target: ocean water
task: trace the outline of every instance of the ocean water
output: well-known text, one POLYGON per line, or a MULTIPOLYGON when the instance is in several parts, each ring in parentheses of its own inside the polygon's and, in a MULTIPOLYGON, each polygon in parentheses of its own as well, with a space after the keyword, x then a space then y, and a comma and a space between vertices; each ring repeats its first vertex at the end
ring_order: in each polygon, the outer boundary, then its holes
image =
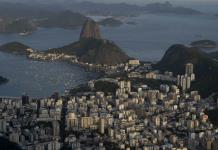
POLYGON ((206 39, 215 40, 218 44, 218 35, 217 37, 218 29, 218 17, 206 16, 192 16, 186 17, 188 16, 166 15, 145 15, 138 17, 125 20, 128 21, 132 21, 136 23, 136 25, 124 25, 120 27, 116 27, 114 28, 110 27, 106 27, 102 28, 103 36, 107 38, 112 40, 125 50, 126 53, 133 57, 135 57, 141 60, 150 61, 159 61, 163 56, 165 52, 171 45, 176 44, 184 44, 188 46, 190 43, 196 40, 206 39))
MULTIPOLYGON (((139 17, 129 18, 125 18, 126 23, 129 21, 137 23, 134 25, 125 24, 119 27, 101 27, 102 34, 103 38, 111 40, 121 47, 128 55, 145 61, 159 61, 170 46, 174 44, 182 44, 189 45, 192 41, 204 39, 209 39, 218 42, 218 17, 208 16, 187 16, 165 15, 144 15, 139 17)), ((45 97, 50 95, 54 92, 58 92, 63 93, 65 89, 74 87, 91 79, 96 78, 97 75, 92 73, 86 72, 80 67, 59 62, 41 62, 29 60, 21 56, 14 56, 10 54, 0 53, 0 75, 7 77, 10 81, 6 84, 0 86, 0 96, 19 96, 23 93, 26 93, 34 97, 45 97)), ((18 41, 28 45, 37 50, 44 50, 65 45, 78 40, 80 31, 82 29, 78 28, 74 30, 54 29, 41 29, 28 36, 21 36, 14 34, 0 34, 0 44, 2 44, 13 41, 18 41)), ((92 16, 94 18, 98 18, 100 17, 92 16)))
POLYGON ((97 74, 89 72, 87 72, 82 68, 78 66, 65 63, 61 62, 44 62, 29 60, 22 56, 15 56, 8 54, 0 53, 0 72, 1 76, 7 77, 10 81, 6 84, 0 85, 0 96, 19 96, 25 93, 33 97, 37 98, 51 96, 54 92, 58 92, 63 95, 65 89, 69 89, 77 86, 97 77, 97 74))

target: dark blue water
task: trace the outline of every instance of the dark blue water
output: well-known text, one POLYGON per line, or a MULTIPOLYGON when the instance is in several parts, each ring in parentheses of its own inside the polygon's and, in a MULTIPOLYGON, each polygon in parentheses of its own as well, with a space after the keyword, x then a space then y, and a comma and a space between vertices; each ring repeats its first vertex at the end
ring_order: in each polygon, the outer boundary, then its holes
POLYGON ((15 56, 8 54, 0 53, 0 74, 5 77, 9 79, 9 83, 0 86, 0 96, 19 96, 24 93, 26 93, 33 97, 44 97, 49 96, 55 92, 59 92, 59 93, 63 94, 65 90, 79 85, 97 77, 97 75, 93 73, 87 72, 83 69, 78 66, 72 65, 66 63, 56 62, 43 62, 28 60, 26 58, 19 56, 15 56))
POLYGON ((182 44, 189 45, 192 41, 204 39, 209 39, 218 42, 218 17, 204 16, 191 16, 189 17, 185 16, 167 15, 145 15, 129 20, 136 22, 138 25, 126 25, 116 28, 110 28, 110 27, 102 29, 104 37, 105 37, 114 41, 126 51, 130 56, 138 58, 142 60, 155 61, 160 60, 164 54, 167 49, 173 44, 177 43, 182 44))
MULTIPOLYGON (((103 38, 112 40, 116 43, 129 55, 145 61, 156 61, 160 60, 169 46, 176 43, 186 44, 187 45, 193 41, 203 39, 209 39, 218 42, 218 16, 217 18, 209 16, 191 16, 159 15, 146 15, 138 17, 125 20, 127 21, 132 21, 136 22, 136 25, 128 25, 126 24, 119 27, 101 27, 103 38)), ((7 84, 0 86, 0 95, 18 96, 25 92, 32 96, 40 97, 49 95, 56 91, 62 92, 67 88, 74 87, 79 84, 83 83, 96 76, 95 74, 86 72, 81 68, 64 63, 56 62, 40 62, 27 60, 25 57, 21 57, 0 53, 0 75, 7 77, 11 81, 7 84)), ((0 34, 0 44, 6 43, 12 41, 18 41, 28 45, 35 49, 44 50, 54 47, 59 47, 75 41, 79 38, 80 28, 74 30, 52 29, 41 29, 29 36, 21 36, 13 34, 9 35, 0 34)))

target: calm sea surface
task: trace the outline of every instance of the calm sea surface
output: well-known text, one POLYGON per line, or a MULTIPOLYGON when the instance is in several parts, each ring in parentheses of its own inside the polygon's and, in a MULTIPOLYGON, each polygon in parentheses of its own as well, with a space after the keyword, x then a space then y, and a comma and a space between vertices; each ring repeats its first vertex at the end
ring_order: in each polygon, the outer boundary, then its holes
MULTIPOLYGON (((191 16, 159 15, 145 15, 138 17, 125 19, 126 22, 130 21, 137 23, 134 25, 125 24, 119 27, 102 27, 101 29, 103 38, 114 41, 118 45, 129 55, 145 61, 159 61, 169 46, 178 43, 188 45, 192 41, 204 39, 209 39, 218 42, 218 17, 206 16, 191 16)), ((54 92, 64 93, 64 89, 74 87, 91 79, 96 78, 96 74, 85 72, 82 68, 64 63, 58 62, 41 62, 29 60, 21 56, 15 56, 8 54, 0 53, 0 75, 6 77, 11 81, 6 84, 0 86, 0 95, 7 96, 19 96, 24 92, 34 97, 45 97, 50 95, 54 92)), ((18 41, 28 45, 37 50, 45 50, 50 48, 62 46, 78 40, 81 28, 73 30, 55 29, 41 29, 28 36, 21 36, 14 34, 0 34, 0 44, 2 44, 13 41, 18 41)), ((99 17, 92 17, 96 19, 99 17)))

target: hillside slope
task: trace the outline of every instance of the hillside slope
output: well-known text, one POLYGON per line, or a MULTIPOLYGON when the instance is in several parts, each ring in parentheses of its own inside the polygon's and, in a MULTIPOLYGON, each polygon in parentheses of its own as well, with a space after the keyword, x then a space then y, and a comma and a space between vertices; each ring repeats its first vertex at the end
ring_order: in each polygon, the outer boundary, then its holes
POLYGON ((80 58, 79 59, 80 61, 85 62, 96 64, 101 64, 114 65, 126 62, 130 58, 115 44, 107 40, 98 39, 90 38, 86 38, 88 39, 83 39, 79 41, 60 48, 48 50, 47 53, 63 53, 71 55, 75 55, 80 58))
POLYGON ((26 55, 30 53, 29 49, 31 49, 30 47, 21 43, 17 42, 11 42, 6 44, 5 44, 1 46, 0 47, 0 51, 8 53, 11 53, 21 55, 26 55))
POLYGON ((193 63, 194 65, 194 71, 196 75, 196 79, 197 79, 193 85, 193 89, 199 90, 204 97, 209 95, 214 92, 218 91, 218 63, 211 58, 208 54, 194 47, 186 47, 182 45, 172 45, 166 52, 163 58, 162 59, 155 67, 162 71, 167 70, 171 71, 175 74, 184 74, 185 70, 185 64, 188 63, 193 63))

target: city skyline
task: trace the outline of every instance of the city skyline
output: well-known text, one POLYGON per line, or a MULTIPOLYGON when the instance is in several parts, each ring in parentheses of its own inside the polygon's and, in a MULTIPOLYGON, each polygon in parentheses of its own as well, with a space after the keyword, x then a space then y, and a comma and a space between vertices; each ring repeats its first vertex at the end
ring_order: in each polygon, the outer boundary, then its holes
MULTIPOLYGON (((102 150, 218 150, 218 142, 218 38, 217 34, 218 28, 218 6, 212 2, 179 1, 155 3, 157 1, 147 4, 141 4, 142 0, 130 1, 133 5, 121 3, 123 0, 115 1, 119 4, 114 4, 112 0, 105 4, 103 0, 99 3, 73 3, 69 0, 55 0, 55 3, 38 0, 31 3, 27 0, 23 0, 18 4, 18 0, 12 0, 16 3, 5 3, 0 0, 0 150, 7 150, 102 150)), ((93 2, 101 0, 89 0, 93 2)))

